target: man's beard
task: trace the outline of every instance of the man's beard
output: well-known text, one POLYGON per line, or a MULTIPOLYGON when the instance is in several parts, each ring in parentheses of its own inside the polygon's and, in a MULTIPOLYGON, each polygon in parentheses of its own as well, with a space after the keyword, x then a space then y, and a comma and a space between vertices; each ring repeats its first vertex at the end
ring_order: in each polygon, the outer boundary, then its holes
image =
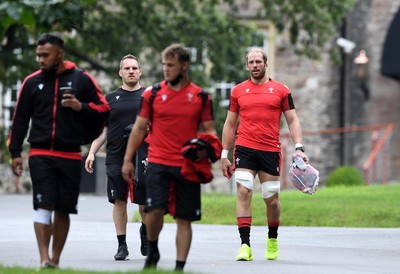
POLYGON ((178 84, 183 77, 183 74, 181 73, 173 80, 168 82, 173 86, 174 86, 178 84))
POLYGON ((57 70, 58 71, 60 63, 60 59, 58 59, 50 68, 46 69, 42 69, 43 72, 47 74, 56 74, 57 70))
POLYGON ((253 74, 252 75, 253 78, 257 80, 261 79, 265 76, 266 72, 266 70, 260 70, 259 74, 256 76, 253 74))

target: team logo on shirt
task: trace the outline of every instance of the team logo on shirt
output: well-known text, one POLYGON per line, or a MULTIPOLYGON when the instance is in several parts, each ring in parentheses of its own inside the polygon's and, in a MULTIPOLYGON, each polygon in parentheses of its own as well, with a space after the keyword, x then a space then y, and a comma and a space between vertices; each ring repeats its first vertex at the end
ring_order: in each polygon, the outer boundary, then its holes
POLYGON ((72 86, 72 82, 70 81, 66 83, 68 84, 67 85, 71 87, 72 86))
POLYGON ((116 100, 117 100, 121 97, 119 96, 120 95, 116 96, 116 100))
POLYGON ((241 158, 236 158, 236 165, 239 165, 240 159, 241 158))
POLYGON ((166 101, 166 100, 168 96, 165 94, 161 95, 161 97, 162 101, 166 101))
POLYGON ((187 97, 189 102, 191 102, 193 98, 193 94, 189 93, 188 92, 187 97))
POLYGON ((38 86, 39 89, 42 90, 44 86, 44 84, 40 83, 38 86))
POLYGON ((271 86, 269 89, 269 93, 275 93, 273 92, 274 90, 271 86))
POLYGON ((245 90, 246 92, 247 93, 251 90, 248 88, 245 90))

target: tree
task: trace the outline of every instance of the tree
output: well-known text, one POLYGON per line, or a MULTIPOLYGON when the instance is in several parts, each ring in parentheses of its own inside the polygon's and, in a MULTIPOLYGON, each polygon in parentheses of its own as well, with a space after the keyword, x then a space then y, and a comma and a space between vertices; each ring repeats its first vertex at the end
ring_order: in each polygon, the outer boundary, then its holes
MULTIPOLYGON (((109 75, 114 76, 118 66, 118 61, 125 53, 133 53, 137 55, 147 55, 149 71, 154 72, 154 77, 161 77, 158 64, 159 52, 167 45, 173 42, 180 42, 200 52, 207 51, 207 62, 212 64, 208 77, 204 77, 204 62, 199 62, 193 68, 192 77, 194 81, 204 85, 209 85, 212 80, 236 79, 244 77, 243 72, 237 69, 243 62, 243 55, 246 47, 253 45, 255 29, 250 26, 243 25, 236 20, 221 13, 218 8, 217 1, 208 0, 200 1, 190 0, 162 1, 158 0, 134 1, 114 0, 111 5, 109 0, 87 1, 67 1, 63 0, 43 1, 37 0, 18 3, 7 1, 0 5, 0 16, 5 19, 0 27, 3 34, 3 46, 0 53, 2 57, 0 76, 2 80, 6 78, 12 81, 22 78, 35 68, 33 44, 39 33, 47 31, 68 32, 65 51, 68 57, 88 70, 104 72, 109 75), (13 65, 19 68, 12 72, 13 65)), ((197 57, 205 57, 204 54, 197 57)))
MULTIPOLYGON (((320 51, 331 38, 337 35, 339 26, 341 27, 343 19, 346 14, 355 4, 355 0, 344 0, 340 1, 332 0, 260 0, 264 9, 258 11, 257 19, 267 19, 272 22, 280 33, 286 31, 289 33, 291 43, 294 47, 296 53, 300 55, 304 55, 312 59, 318 59, 320 51)), ((237 12, 238 7, 235 0, 225 0, 231 5, 233 13, 237 12)))
POLYGON ((266 18, 272 21, 280 32, 288 30, 290 34, 290 39, 295 48, 295 53, 307 56, 312 59, 318 59, 320 50, 325 44, 328 41, 339 33, 338 28, 342 26, 344 15, 355 5, 355 0, 344 0, 340 1, 332 0, 317 0, 307 1, 297 0, 293 1, 287 0, 278 0, 274 1, 266 0, 261 0, 266 10, 266 18))
MULTIPOLYGON (((78 27, 83 26, 83 11, 95 1, 91 0, 70 1, 58 0, 37 0, 33 1, 25 0, 19 1, 2 1, 0 5, 0 31, 1 35, 0 54, 0 90, 4 92, 8 89, 12 89, 16 98, 16 81, 24 78, 27 74, 38 67, 35 60, 34 43, 35 36, 39 33, 52 30, 70 31, 78 27)), ((8 130, 4 126, 4 113, 0 113, 0 155, 6 155, 6 134, 8 130)), ((5 159, 1 156, 0 163, 5 159)))
MULTIPOLYGON (((119 85, 119 79, 116 74, 121 56, 131 52, 140 57, 146 73, 145 77, 152 80, 161 78, 160 51, 171 42, 180 42, 189 47, 196 53, 197 60, 191 67, 191 80, 206 87, 217 81, 239 82, 247 78, 247 72, 243 69, 244 57, 248 47, 260 45, 263 37, 258 35, 254 26, 242 23, 232 15, 220 12, 220 0, 130 0, 76 0, 72 1, 64 0, 3 0, 0 6, 0 30, 1 36, 0 59, 0 79, 4 93, 5 88, 13 88, 17 80, 23 79, 26 75, 36 69, 34 43, 40 33, 51 31, 64 32, 66 39, 66 57, 76 62, 79 66, 92 72, 103 72, 116 82, 110 86, 119 85)), ((274 23, 279 31, 290 30, 291 40, 298 54, 304 54, 312 58, 317 58, 319 50, 335 32, 346 12, 355 0, 336 1, 332 0, 289 1, 285 0, 260 0, 265 8, 257 15, 259 19, 267 19, 274 23)), ((231 5, 233 12, 237 7, 234 0, 224 0, 231 5)))
POLYGON ((21 1, 3 1, 0 5, 0 30, 2 41, 0 49, 0 80, 7 85, 15 83, 15 79, 20 79, 37 67, 34 61, 34 54, 33 50, 35 39, 38 33, 52 30, 69 31, 83 26, 83 11, 95 1, 90 0, 88 1, 77 1, 53 0, 50 1, 42 0, 31 1, 27 0, 21 1))
MULTIPOLYGON (((255 45, 260 38, 253 27, 242 24, 230 14, 221 13, 218 0, 149 0, 145 1, 137 0, 130 1, 122 0, 77 0, 73 1, 61 0, 25 0, 19 1, 5 0, 0 6, 2 40, 0 70, 0 80, 21 78, 35 68, 33 44, 39 33, 47 31, 69 32, 66 51, 71 59, 79 63, 83 62, 88 70, 98 70, 114 76, 121 55, 130 52, 137 55, 146 53, 151 66, 150 70, 155 72, 155 77, 160 76, 159 66, 155 66, 151 61, 158 58, 159 52, 168 44, 179 41, 187 46, 195 48, 200 52, 205 50, 209 62, 212 66, 206 78, 204 76, 204 64, 198 63, 193 72, 194 80, 203 84, 221 80, 234 81, 244 79, 246 75, 241 68, 246 47, 255 45)), ((331 0, 290 1, 286 0, 260 0, 265 9, 259 11, 257 18, 262 19, 266 18, 275 24, 279 31, 288 30, 293 44, 298 54, 303 54, 311 58, 318 58, 319 49, 334 35, 346 12, 354 4, 354 0, 335 1, 331 0)), ((231 6, 233 11, 238 10, 234 0, 226 0, 231 6)))

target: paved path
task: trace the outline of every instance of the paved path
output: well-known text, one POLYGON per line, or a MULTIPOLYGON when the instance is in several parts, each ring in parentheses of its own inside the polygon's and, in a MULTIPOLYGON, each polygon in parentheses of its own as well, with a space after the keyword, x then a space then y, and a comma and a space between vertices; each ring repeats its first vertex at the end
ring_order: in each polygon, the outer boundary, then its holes
MULTIPOLYGON (((399 273, 400 261, 400 229, 319 228, 313 227, 281 227, 279 231, 280 254, 278 261, 265 261, 264 255, 266 227, 253 227, 251 235, 254 262, 236 262, 234 258, 240 243, 236 226, 224 225, 206 225, 194 224, 194 234, 192 246, 185 269, 186 272, 208 274, 277 273, 314 274, 390 274, 399 273)), ((61 267, 97 271, 137 271, 143 269, 144 257, 140 255, 138 231, 140 224, 131 222, 128 226, 128 243, 130 250, 130 260, 121 262, 114 261, 113 256, 116 250, 116 240, 112 218, 112 205, 102 196, 81 195, 79 202, 79 214, 71 217, 70 233, 61 260, 61 267)), ((34 212, 31 206, 31 195, 0 194, 0 264, 10 266, 38 267, 38 252, 32 222, 34 212)), ((169 270, 173 269, 175 260, 175 224, 165 224, 159 240, 161 255, 159 268, 169 270)), ((133 205, 129 205, 129 217, 138 209, 133 205)))

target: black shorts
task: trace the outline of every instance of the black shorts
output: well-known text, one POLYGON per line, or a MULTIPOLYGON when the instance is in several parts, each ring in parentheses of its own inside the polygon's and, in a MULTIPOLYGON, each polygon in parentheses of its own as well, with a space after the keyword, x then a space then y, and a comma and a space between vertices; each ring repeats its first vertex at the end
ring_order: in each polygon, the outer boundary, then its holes
POLYGON ((147 170, 146 189, 147 198, 145 211, 148 212, 154 209, 165 209, 165 213, 170 213, 175 218, 190 221, 201 220, 201 185, 199 184, 190 182, 184 179, 181 174, 181 167, 166 166, 164 165, 154 163, 150 163, 147 170))
POLYGON ((280 162, 281 154, 278 152, 272 152, 264 151, 248 148, 242 146, 236 145, 234 153, 234 160, 235 168, 242 168, 249 169, 255 171, 263 171, 271 175, 275 176, 279 176, 280 172, 280 162))
POLYGON ((107 177, 107 194, 109 203, 114 203, 115 199, 121 200, 127 202, 129 198, 133 203, 141 205, 145 204, 146 195, 145 182, 141 181, 136 181, 132 184, 129 184, 123 179, 121 171, 122 166, 116 165, 107 165, 106 169, 107 177))
POLYGON ((141 185, 145 186, 146 179, 146 175, 148 159, 148 144, 144 142, 143 142, 139 148, 133 159, 134 159, 135 173, 135 184, 141 185))
POLYGON ((115 199, 118 199, 127 202, 129 198, 133 203, 141 205, 145 205, 146 195, 146 189, 145 185, 146 175, 147 155, 148 149, 148 143, 143 142, 138 151, 135 155, 133 159, 133 163, 135 167, 135 178, 133 184, 129 184, 123 179, 122 174, 122 166, 119 164, 106 164, 107 182, 107 191, 108 199, 110 203, 114 203, 115 199))
POLYGON ((35 210, 39 208, 46 208, 58 210, 62 212, 76 214, 79 194, 80 190, 81 174, 81 160, 75 160, 49 156, 31 156, 29 159, 30 174, 32 182, 33 196, 33 206, 35 210))

